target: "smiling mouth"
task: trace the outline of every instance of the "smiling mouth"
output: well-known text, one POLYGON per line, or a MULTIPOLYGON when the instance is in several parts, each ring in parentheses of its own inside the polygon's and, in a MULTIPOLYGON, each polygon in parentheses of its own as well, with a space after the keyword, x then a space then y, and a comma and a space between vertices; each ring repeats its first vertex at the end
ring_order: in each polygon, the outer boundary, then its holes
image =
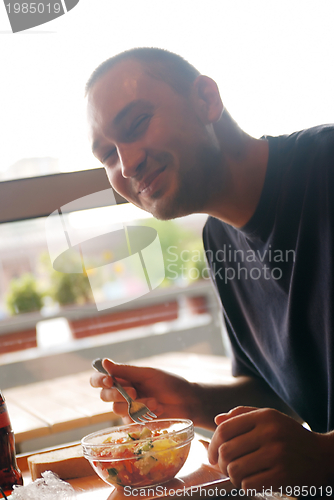
POLYGON ((151 186, 154 180, 166 169, 166 165, 161 168, 156 170, 150 174, 146 177, 144 179, 139 185, 138 194, 145 195, 145 194, 149 194, 151 186))

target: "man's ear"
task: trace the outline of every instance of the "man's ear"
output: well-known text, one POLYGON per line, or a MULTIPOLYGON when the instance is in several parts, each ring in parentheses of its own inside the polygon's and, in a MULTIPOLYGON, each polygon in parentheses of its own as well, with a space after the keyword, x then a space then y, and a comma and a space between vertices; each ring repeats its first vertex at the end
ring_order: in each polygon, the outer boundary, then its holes
POLYGON ((199 75, 193 83, 193 95, 195 102, 196 110, 200 119, 206 124, 214 123, 218 121, 220 118, 224 108, 217 85, 213 79, 203 75, 199 75))

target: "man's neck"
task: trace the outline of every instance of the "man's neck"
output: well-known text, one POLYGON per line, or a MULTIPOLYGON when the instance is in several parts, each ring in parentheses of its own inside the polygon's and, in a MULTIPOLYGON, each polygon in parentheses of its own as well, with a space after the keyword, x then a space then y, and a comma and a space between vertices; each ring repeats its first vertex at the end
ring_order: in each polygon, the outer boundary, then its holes
POLYGON ((237 228, 243 227, 252 217, 259 202, 263 187, 267 168, 269 149, 267 140, 253 138, 241 130, 225 110, 221 120, 214 126, 217 138, 220 144, 224 157, 224 177, 222 189, 209 210, 209 214, 237 228))

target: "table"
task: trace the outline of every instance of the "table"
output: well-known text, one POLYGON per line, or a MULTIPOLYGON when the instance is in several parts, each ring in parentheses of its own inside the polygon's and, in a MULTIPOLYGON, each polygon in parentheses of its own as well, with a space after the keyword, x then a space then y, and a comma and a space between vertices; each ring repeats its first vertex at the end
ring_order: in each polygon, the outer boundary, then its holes
POLYGON ((89 377, 93 372, 89 371, 73 375, 5 390, 4 393, 15 437, 16 444, 48 435, 62 432, 103 422, 114 423, 120 419, 111 411, 111 405, 102 401, 99 396, 99 391, 89 386, 89 377))
MULTIPOLYGON (((203 492, 205 490, 228 491, 233 487, 228 478, 221 473, 218 469, 210 465, 207 458, 207 441, 203 445, 202 437, 196 434, 191 446, 190 454, 184 466, 174 479, 163 485, 163 490, 155 489, 150 488, 150 492, 145 494, 145 498, 149 500, 156 498, 172 496, 176 497, 175 490, 179 492, 178 498, 188 496, 186 492, 190 492, 193 499, 204 497, 203 492)), ((125 498, 136 498, 140 496, 139 488, 136 495, 125 494, 123 489, 117 489, 104 483, 94 472, 91 476, 71 480, 67 481, 73 486, 77 493, 76 499, 81 500, 125 500, 125 498)), ((28 455, 18 456, 18 464, 23 474, 25 485, 31 482, 30 474, 27 469, 27 459, 28 455)))
MULTIPOLYGON (((4 392, 17 444, 41 437, 95 424, 104 423, 115 426, 119 421, 118 417, 111 411, 111 405, 102 401, 99 396, 99 390, 92 388, 88 382, 93 370, 5 390, 4 392)), ((172 352, 168 353, 128 362, 140 366, 149 366, 166 370, 186 378, 191 381, 200 381, 206 383, 220 383, 231 379, 231 362, 229 358, 219 356, 188 353, 172 352)))

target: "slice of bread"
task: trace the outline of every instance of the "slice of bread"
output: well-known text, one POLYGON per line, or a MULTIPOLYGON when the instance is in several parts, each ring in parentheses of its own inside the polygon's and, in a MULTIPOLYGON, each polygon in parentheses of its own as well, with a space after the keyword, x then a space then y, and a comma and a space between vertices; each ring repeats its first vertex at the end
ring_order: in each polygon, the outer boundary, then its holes
POLYGON ((31 474, 32 480, 41 477, 41 473, 45 471, 50 470, 58 475, 62 480, 71 479, 92 475, 94 474, 93 470, 88 460, 84 458, 81 445, 79 445, 61 449, 30 456, 27 460, 29 469, 31 474))

